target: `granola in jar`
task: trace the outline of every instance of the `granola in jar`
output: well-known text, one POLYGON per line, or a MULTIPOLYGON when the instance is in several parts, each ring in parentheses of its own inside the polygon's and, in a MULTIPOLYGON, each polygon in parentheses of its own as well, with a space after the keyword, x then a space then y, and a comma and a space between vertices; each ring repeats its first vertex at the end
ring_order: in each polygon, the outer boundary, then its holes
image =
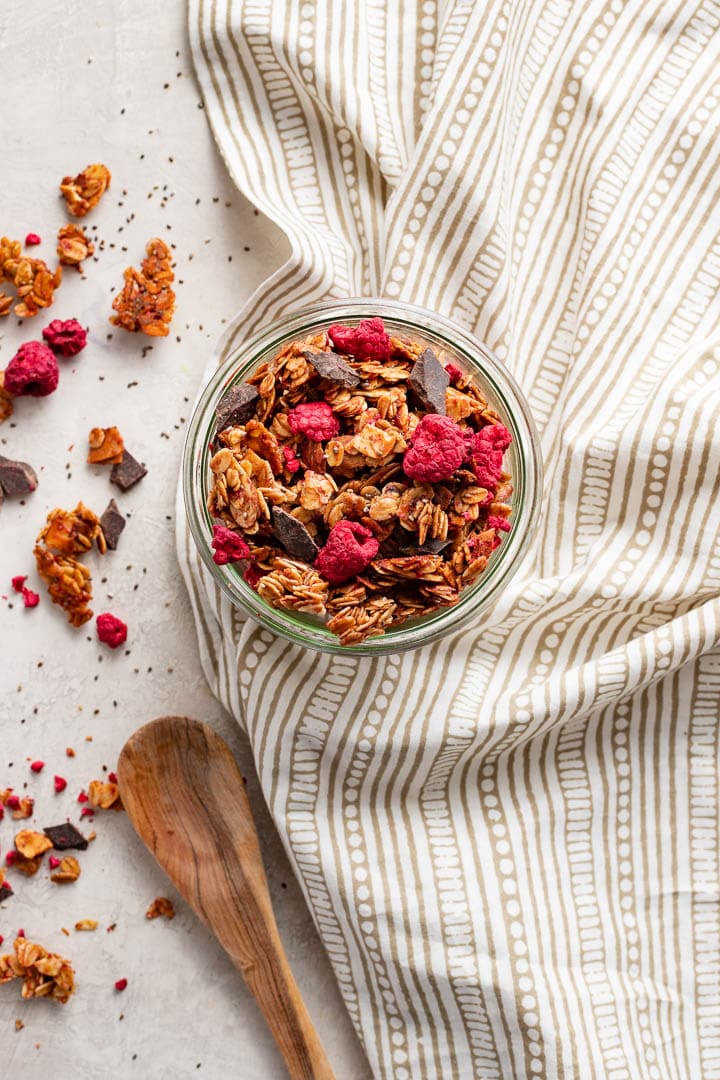
POLYGON ((216 564, 231 564, 268 605, 319 617, 344 647, 355 645, 408 621, 456 604, 464 590, 478 580, 512 524, 512 480, 503 458, 513 438, 475 379, 417 337, 390 336, 377 316, 353 326, 337 324, 285 345, 241 384, 229 387, 216 408, 217 429, 211 447, 208 509, 214 520, 212 544, 216 564))

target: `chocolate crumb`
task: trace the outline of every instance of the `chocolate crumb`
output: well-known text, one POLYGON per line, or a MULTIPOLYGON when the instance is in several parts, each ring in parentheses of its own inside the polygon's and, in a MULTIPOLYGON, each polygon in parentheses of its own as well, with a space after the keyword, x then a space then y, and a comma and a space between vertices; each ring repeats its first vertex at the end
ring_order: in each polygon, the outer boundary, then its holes
POLYGON ((100 523, 108 549, 116 551, 119 538, 126 525, 126 519, 120 511, 114 499, 110 499, 108 504, 100 519, 100 523))
POLYGON ((355 387, 361 382, 360 376, 353 370, 351 366, 334 353, 330 352, 314 352, 306 350, 302 352, 306 359, 324 379, 335 382, 345 387, 355 387))
POLYGON ((38 485, 37 475, 31 466, 25 462, 13 460, 0 455, 0 488, 5 495, 9 497, 22 496, 35 490, 38 485))
POLYGON ((289 513, 277 507, 273 507, 272 514, 273 525, 272 530, 275 536, 289 554, 310 563, 315 561, 319 550, 317 545, 303 523, 289 513))
POLYGON ((440 363, 432 349, 426 348, 416 361, 411 371, 408 381, 410 386, 423 407, 429 411, 441 415, 446 415, 446 391, 449 385, 449 377, 444 368, 440 363))
POLYGON ((51 841, 55 850, 61 851, 70 849, 85 850, 88 846, 88 841, 71 822, 66 822, 62 824, 43 828, 43 832, 51 841))
POLYGON ((259 392, 255 387, 247 383, 241 383, 240 385, 231 387, 223 396, 216 409, 217 431, 220 432, 230 427, 241 425, 251 419, 255 412, 255 404, 259 398, 259 392))
POLYGON ((144 477, 148 470, 139 462, 126 450, 124 450, 122 461, 112 466, 110 480, 123 491, 127 491, 144 477))

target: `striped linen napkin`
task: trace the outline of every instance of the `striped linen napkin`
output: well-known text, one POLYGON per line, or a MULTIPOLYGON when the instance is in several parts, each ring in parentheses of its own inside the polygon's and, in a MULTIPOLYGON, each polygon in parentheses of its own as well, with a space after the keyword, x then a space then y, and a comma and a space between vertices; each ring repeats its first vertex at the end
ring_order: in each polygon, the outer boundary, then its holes
POLYGON ((222 352, 290 309, 333 296, 378 295, 420 304, 458 320, 488 343, 524 387, 541 433, 547 471, 542 523, 536 542, 512 584, 481 622, 438 644, 400 657, 335 659, 293 648, 234 612, 209 581, 181 519, 177 547, 195 612, 204 669, 217 695, 247 729, 263 787, 375 1075, 396 1078, 720 1078, 720 912, 718 904, 718 728, 720 698, 720 6, 712 0, 454 0, 297 0, 190 0, 190 36, 209 121, 240 191, 287 233, 292 256, 248 301, 222 345, 222 352))

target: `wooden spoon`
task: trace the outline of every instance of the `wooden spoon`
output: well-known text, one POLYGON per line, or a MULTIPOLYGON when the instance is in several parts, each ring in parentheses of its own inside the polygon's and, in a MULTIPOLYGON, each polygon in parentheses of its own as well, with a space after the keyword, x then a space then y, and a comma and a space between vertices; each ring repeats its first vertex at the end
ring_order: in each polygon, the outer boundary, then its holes
POLYGON ((227 744, 210 726, 184 717, 161 717, 142 727, 127 741, 119 757, 118 774, 122 800, 135 830, 202 921, 211 929, 242 974, 274 1036, 293 1080, 333 1080, 333 1072, 289 968, 274 918, 256 830, 242 777, 227 744))

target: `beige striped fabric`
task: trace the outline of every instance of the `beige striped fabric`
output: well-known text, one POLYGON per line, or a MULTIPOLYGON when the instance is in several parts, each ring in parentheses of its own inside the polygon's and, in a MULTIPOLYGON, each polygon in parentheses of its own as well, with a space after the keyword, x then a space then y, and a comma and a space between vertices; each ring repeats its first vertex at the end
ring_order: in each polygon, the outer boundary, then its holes
POLYGON ((242 192, 287 233, 292 255, 239 313, 221 351, 285 312, 323 298, 375 294, 424 305, 454 318, 483 338, 520 381, 540 429, 546 468, 543 521, 535 544, 511 586, 477 624, 430 648, 396 657, 335 659, 290 647, 232 610, 210 582, 181 523, 177 542, 197 621, 203 664, 216 693, 248 729, 263 787, 376 1077, 411 1078, 720 1078, 720 911, 718 904, 718 723, 720 706, 720 5, 712 0, 297 0, 190 0, 190 33, 207 113, 228 168, 242 192))

